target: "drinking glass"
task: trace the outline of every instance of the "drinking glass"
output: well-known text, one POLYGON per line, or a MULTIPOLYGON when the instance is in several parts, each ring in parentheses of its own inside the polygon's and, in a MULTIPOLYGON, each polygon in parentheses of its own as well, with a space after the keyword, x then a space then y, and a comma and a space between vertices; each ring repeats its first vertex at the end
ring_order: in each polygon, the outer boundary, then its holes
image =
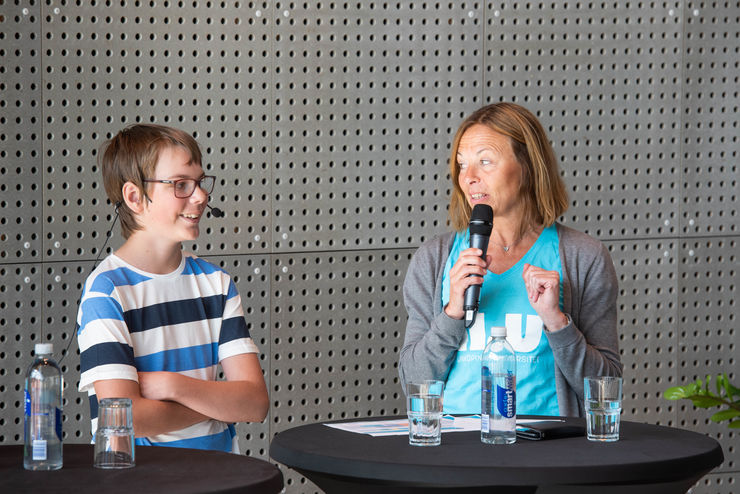
POLYGON ((592 441, 613 442, 619 440, 620 416, 622 405, 622 387, 623 381, 621 377, 605 376, 591 376, 584 378, 584 407, 586 412, 587 438, 592 441))
POLYGON ((105 469, 115 469, 130 468, 135 466, 134 434, 132 410, 132 401, 127 398, 103 398, 98 405, 98 418, 94 449, 94 467, 105 469))
POLYGON ((441 444, 441 428, 443 404, 443 396, 444 382, 432 380, 407 383, 407 411, 409 426, 409 444, 416 446, 435 446, 441 444))

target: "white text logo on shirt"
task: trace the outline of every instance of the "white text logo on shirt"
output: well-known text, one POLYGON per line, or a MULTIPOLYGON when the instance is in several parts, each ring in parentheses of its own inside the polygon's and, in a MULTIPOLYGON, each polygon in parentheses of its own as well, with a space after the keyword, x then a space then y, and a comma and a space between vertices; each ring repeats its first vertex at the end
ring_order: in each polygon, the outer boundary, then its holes
MULTIPOLYGON (((542 337, 543 329, 543 323, 540 317, 536 315, 527 315, 526 320, 526 326, 522 325, 523 314, 507 313, 505 317, 505 323, 507 330, 507 339, 516 353, 529 353, 537 348, 542 337)), ((481 312, 476 315, 475 323, 466 333, 462 341, 458 350, 462 352, 469 351, 479 351, 484 349, 486 344, 485 318, 485 314, 481 312)))

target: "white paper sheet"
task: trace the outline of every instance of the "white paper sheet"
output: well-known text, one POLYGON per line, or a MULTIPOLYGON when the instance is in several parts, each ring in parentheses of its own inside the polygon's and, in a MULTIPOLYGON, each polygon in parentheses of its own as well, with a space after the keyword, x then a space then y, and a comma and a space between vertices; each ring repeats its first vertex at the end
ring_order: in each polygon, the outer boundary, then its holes
MULTIPOLYGON (((396 420, 378 420, 325 424, 327 426, 355 433, 369 434, 373 436, 408 435, 408 419, 398 419, 396 420)), ((450 415, 444 415, 442 423, 442 433, 451 432, 474 431, 480 430, 480 415, 460 416, 455 417, 450 415)), ((517 423, 523 423, 552 422, 554 419, 517 419, 517 423)))

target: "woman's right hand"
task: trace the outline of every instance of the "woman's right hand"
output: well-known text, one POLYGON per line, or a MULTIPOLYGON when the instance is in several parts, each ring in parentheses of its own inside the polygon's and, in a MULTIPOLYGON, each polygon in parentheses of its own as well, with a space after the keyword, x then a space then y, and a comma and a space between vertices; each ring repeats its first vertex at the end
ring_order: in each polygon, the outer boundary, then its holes
POLYGON ((467 287, 474 284, 482 284, 484 276, 491 261, 491 256, 486 256, 485 260, 481 258, 482 253, 481 249, 475 248, 468 248, 460 253, 460 255, 451 269, 449 274, 450 282, 450 292, 449 301, 444 310, 449 317, 455 319, 463 319, 465 312, 463 309, 464 301, 464 293, 467 287))

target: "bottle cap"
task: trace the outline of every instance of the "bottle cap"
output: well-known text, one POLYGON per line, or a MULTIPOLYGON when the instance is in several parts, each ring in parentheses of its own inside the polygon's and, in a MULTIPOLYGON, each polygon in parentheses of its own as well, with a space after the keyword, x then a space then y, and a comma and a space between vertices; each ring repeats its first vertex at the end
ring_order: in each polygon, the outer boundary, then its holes
POLYGON ((507 333, 507 327, 494 326, 492 327, 491 328, 491 336, 494 337, 506 337, 507 333))
POLYGON ((53 352, 53 344, 51 343, 36 343, 35 346, 34 350, 36 355, 52 354, 53 352))

